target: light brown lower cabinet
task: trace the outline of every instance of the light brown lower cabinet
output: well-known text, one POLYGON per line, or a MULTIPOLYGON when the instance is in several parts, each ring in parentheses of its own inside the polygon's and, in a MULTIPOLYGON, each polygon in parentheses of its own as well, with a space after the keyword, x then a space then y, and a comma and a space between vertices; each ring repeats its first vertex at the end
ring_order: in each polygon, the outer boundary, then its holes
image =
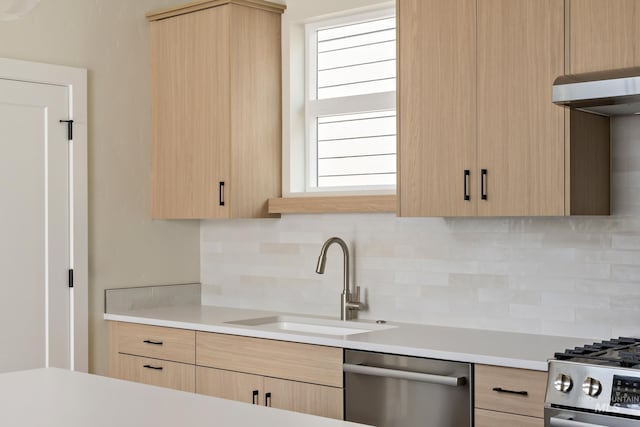
POLYGON ((196 363, 197 367, 196 388, 199 393, 287 410, 338 419, 343 419, 343 349, 323 346, 198 331, 196 335, 196 363))
POLYGON ((282 379, 211 368, 197 366, 196 371, 196 392, 201 394, 286 410, 337 419, 343 419, 343 389, 282 379))
MULTIPOLYGON (((343 349, 323 346, 214 333, 117 322, 109 322, 109 373, 111 377, 286 410, 343 420, 344 413, 343 388, 343 349)), ((542 427, 544 399, 547 373, 543 372, 477 364, 474 368, 475 427, 542 427)))
POLYGON ((338 419, 343 419, 343 389, 319 385, 266 377, 264 380, 264 389, 267 406, 291 411, 304 413, 338 419))
POLYGON ((247 337, 109 321, 109 376, 115 378, 175 389, 298 412, 339 419, 343 419, 343 378, 342 371, 343 349, 337 348, 247 337))
POLYGON ((162 360, 129 355, 123 354, 119 354, 117 360, 117 367, 113 376, 117 378, 156 386, 171 388, 183 391, 191 392, 195 392, 195 366, 187 364, 162 360))
POLYGON ((547 372, 483 365, 475 365, 474 416, 476 427, 544 427, 544 402, 547 376, 547 372))
POLYGON ((499 412, 479 409, 475 409, 475 427, 544 427, 544 421, 542 418, 538 418, 499 412))
POLYGON ((195 331, 131 323, 117 322, 109 322, 110 344, 115 352, 184 363, 193 365, 195 361, 195 331))
POLYGON ((342 366, 343 362, 343 349, 332 347, 291 342, 198 331, 196 335, 196 365, 275 378, 280 378, 307 383, 323 385, 342 388, 343 382, 342 366))
POLYGON ((195 332, 186 330, 120 322, 109 322, 109 376, 115 378, 185 391, 195 392, 195 332))
POLYGON ((196 393, 227 399, 256 404, 261 403, 260 399, 263 386, 263 376, 211 368, 207 368, 198 366, 196 369, 196 393))

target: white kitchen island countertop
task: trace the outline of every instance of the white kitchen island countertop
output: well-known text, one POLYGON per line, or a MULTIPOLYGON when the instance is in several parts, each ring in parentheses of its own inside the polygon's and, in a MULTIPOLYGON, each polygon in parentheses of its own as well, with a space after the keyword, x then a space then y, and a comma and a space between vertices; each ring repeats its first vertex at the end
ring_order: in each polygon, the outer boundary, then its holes
POLYGON ((239 427, 250 426, 273 427, 355 427, 363 425, 253 405, 168 389, 65 370, 50 368, 0 374, 0 425, 10 427, 33 427, 37 426, 58 427, 148 427, 239 427))
POLYGON ((109 320, 254 337, 386 353, 527 369, 547 371, 547 360, 553 358, 554 353, 593 342, 593 339, 528 334, 405 323, 387 322, 395 328, 343 336, 334 336, 286 331, 269 331, 247 325, 231 325, 226 322, 281 315, 273 312, 198 305, 177 305, 179 306, 128 310, 104 314, 104 318, 109 320))

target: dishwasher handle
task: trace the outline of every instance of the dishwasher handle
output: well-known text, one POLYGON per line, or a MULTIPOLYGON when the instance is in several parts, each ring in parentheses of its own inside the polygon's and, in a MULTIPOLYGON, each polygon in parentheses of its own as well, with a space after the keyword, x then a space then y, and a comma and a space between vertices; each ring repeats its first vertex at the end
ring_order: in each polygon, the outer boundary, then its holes
POLYGON ((575 421, 569 418, 565 418, 551 417, 549 421, 551 427, 607 427, 602 425, 589 423, 587 422, 575 421))
POLYGON ((456 386, 463 386, 467 384, 467 378, 463 377, 447 376, 423 373, 419 372, 406 371, 384 368, 374 367, 363 365, 344 363, 343 366, 343 371, 346 373, 351 373, 374 376, 421 382, 458 387, 456 386))

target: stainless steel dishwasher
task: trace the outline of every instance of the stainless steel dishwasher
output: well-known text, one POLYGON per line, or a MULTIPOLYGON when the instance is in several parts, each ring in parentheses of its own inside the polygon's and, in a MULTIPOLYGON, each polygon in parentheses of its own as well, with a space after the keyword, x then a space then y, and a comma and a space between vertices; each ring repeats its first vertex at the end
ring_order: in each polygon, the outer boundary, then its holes
POLYGON ((472 365, 464 363, 350 350, 346 350, 343 368, 345 375, 345 420, 383 427, 470 427, 472 423, 472 365))

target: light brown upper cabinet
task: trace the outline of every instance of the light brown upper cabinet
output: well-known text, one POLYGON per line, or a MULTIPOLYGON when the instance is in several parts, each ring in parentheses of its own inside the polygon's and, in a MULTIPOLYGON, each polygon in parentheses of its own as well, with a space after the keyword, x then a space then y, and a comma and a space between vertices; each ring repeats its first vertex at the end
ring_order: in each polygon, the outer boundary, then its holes
POLYGON ((476 58, 475 45, 476 0, 397 0, 398 37, 398 101, 397 105, 398 127, 398 188, 400 216, 473 216, 477 214, 477 204, 469 201, 477 198, 476 153, 476 58))
POLYGON ((444 2, 437 0, 398 0, 399 85, 398 94, 399 216, 559 216, 575 214, 609 214, 609 120, 582 113, 569 113, 551 102, 553 80, 565 72, 565 0, 455 0, 444 2))
POLYGON ((569 0, 570 32, 570 74, 640 66, 640 0, 569 0))
POLYGON ((564 0, 478 0, 478 75, 478 140, 478 167, 480 174, 481 197, 478 203, 478 215, 483 216, 511 216, 564 215, 564 109, 551 103, 551 90, 554 79, 564 73, 564 0))
POLYGON ((267 216, 267 200, 281 195, 281 15, 285 6, 258 0, 197 1, 181 7, 153 12, 146 16, 151 21, 153 150, 152 155, 152 217, 157 218, 258 218, 267 216))

